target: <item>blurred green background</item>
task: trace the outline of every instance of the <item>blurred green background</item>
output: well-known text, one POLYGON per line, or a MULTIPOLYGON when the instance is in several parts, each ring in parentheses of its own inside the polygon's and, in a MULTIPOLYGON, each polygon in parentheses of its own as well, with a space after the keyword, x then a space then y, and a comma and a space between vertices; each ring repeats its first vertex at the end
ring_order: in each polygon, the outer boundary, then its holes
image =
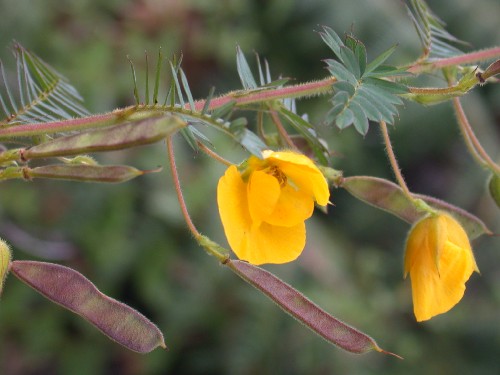
MULTIPOLYGON (((265 267, 283 278, 334 315, 373 336, 381 346, 406 358, 402 361, 375 352, 358 357, 331 346, 279 310, 274 304, 221 266, 195 244, 183 223, 169 176, 165 148, 158 144, 149 147, 97 156, 105 163, 127 163, 147 170, 162 164, 164 172, 148 175, 120 185, 95 185, 56 181, 3 182, 0 197, 0 235, 12 244, 15 259, 42 259, 67 265, 81 271, 106 293, 138 309, 161 327, 170 351, 157 350, 147 355, 134 354, 107 339, 83 320, 48 301, 13 277, 8 278, 0 303, 0 371, 1 375, 91 374, 500 374, 500 283, 498 238, 481 238, 473 243, 481 275, 472 275, 464 300, 450 312, 418 325, 412 314, 410 282, 402 278, 403 249, 408 224, 359 202, 343 191, 332 191, 329 215, 318 213, 308 223, 308 244, 301 258, 292 264, 265 267)), ((0 0, 0 58, 13 66, 9 47, 15 39, 69 78, 85 99, 85 106, 94 114, 134 103, 128 55, 135 61, 137 72, 143 72, 145 49, 154 57, 160 45, 166 56, 183 51, 185 69, 195 96, 202 99, 214 85, 219 93, 240 88, 235 65, 235 46, 239 44, 253 63, 253 50, 269 61, 273 75, 292 77, 298 82, 323 77, 327 73, 321 60, 332 56, 315 31, 326 24, 340 34, 352 30, 365 44, 371 57, 399 42, 392 64, 403 64, 419 56, 419 43, 402 1, 335 0, 255 1, 233 0, 146 0, 124 1, 73 0, 61 1, 0 0)), ((495 232, 500 232, 498 211, 485 191, 486 174, 473 163, 460 138, 450 103, 426 108, 406 103, 392 132, 397 156, 413 191, 433 195, 462 207, 481 217, 495 232)), ((376 127, 363 139, 350 128, 341 132, 320 125, 328 105, 325 97, 299 102, 299 111, 307 113, 336 153, 332 164, 349 175, 369 175, 392 178, 376 127)), ((189 149, 181 137, 176 137, 176 149, 185 196, 194 220, 202 232, 225 244, 214 200, 216 183, 224 168, 189 149)), ((500 3, 496 0, 436 0, 429 3, 455 36, 471 43, 465 49, 478 49, 500 44, 498 25, 500 3)), ((468 94, 462 101, 481 140, 493 156, 498 155, 500 89, 493 84, 468 94)), ((219 152, 236 163, 246 156, 226 138, 212 139, 219 152)))

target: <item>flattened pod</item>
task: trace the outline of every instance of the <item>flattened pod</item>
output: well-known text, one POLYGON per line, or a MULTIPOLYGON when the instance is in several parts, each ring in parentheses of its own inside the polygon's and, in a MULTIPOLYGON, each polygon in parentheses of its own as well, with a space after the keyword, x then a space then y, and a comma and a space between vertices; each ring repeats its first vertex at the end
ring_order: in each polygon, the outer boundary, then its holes
MULTIPOLYGON (((389 212, 410 223, 414 223, 421 219, 426 214, 417 210, 413 202, 406 197, 399 186, 387 180, 369 176, 353 176, 345 178, 341 186, 355 197, 374 206, 389 212)), ((432 207, 441 211, 445 211, 451 213, 460 223, 466 231, 470 239, 474 239, 483 234, 493 234, 488 228, 480 219, 464 210, 445 202, 432 197, 418 194, 412 194, 414 198, 422 200, 432 207)))
POLYGON ((232 260, 224 263, 233 271, 256 288, 264 293, 276 303, 285 311, 308 327, 329 342, 351 353, 362 354, 373 350, 401 358, 395 354, 381 349, 372 338, 329 314, 311 301, 298 291, 269 272, 263 269, 245 262, 236 260, 232 260))
POLYGON ((133 167, 122 165, 102 165, 56 164, 32 168, 25 171, 25 175, 29 178, 45 178, 67 180, 90 182, 111 183, 121 183, 150 172, 155 172, 159 170, 141 171, 133 167))
POLYGON ((147 353, 159 346, 166 349, 162 333, 154 324, 136 310, 103 294, 84 276, 71 268, 55 264, 32 261, 13 261, 10 269, 14 275, 49 299, 81 316, 100 330, 111 339, 133 351, 141 353, 147 353))

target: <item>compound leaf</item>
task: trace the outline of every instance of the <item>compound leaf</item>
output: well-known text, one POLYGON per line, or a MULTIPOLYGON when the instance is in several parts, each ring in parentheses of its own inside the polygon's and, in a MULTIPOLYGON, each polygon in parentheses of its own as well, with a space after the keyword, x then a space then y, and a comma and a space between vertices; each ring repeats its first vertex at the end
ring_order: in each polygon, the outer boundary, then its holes
POLYGON ((9 87, 5 70, 0 60, 0 125, 7 126, 37 122, 46 122, 86 116, 90 114, 82 105, 83 100, 74 87, 70 85, 68 80, 33 53, 25 49, 19 44, 15 42, 13 49, 16 61, 18 87, 16 96, 13 89, 9 87))

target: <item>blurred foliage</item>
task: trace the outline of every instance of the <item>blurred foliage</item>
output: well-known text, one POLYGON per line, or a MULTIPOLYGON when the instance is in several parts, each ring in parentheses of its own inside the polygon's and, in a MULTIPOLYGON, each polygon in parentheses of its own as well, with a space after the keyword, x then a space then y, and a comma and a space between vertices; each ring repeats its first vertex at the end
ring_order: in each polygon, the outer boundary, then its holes
MULTIPOLYGON (((412 312, 410 282, 402 280, 402 260, 407 224, 361 203, 342 191, 333 191, 329 215, 318 214, 308 225, 308 246, 297 263, 267 267, 336 316, 351 323, 373 336, 380 345, 405 357, 403 362, 376 353, 358 357, 334 348, 281 312, 277 307, 204 254, 186 231, 167 171, 111 186, 49 181, 3 183, 0 198, 0 235, 11 243, 15 259, 51 259, 81 271, 104 292, 142 311, 163 330, 170 352, 157 350, 147 356, 129 352, 107 339, 81 319, 52 304, 12 277, 7 280, 0 304, 0 372, 5 375, 72 374, 321 374, 332 373, 379 374, 490 374, 499 373, 500 328, 497 321, 500 308, 500 256, 491 238, 480 238, 473 245, 482 276, 474 276, 468 284, 466 296, 455 309, 424 324, 416 324, 412 312), (51 258, 43 251, 58 244, 62 250, 51 258)), ((418 38, 401 3, 385 0, 375 2, 310 0, 280 1, 207 0, 63 1, 1 0, 0 46, 8 47, 14 38, 69 78, 85 99, 86 108, 95 113, 134 103, 127 53, 134 59, 139 73, 144 49, 154 55, 160 45, 167 56, 182 50, 185 70, 195 97, 205 97, 212 85, 220 92, 239 88, 235 59, 236 43, 249 54, 253 49, 270 62, 272 72, 303 81, 327 75, 321 60, 332 56, 315 31, 327 24, 339 33, 353 29, 373 57, 393 44, 400 44, 390 63, 404 63, 419 55, 418 38)), ((427 108, 408 103, 392 132, 395 150, 412 191, 439 197, 473 212, 499 233, 498 212, 485 192, 485 174, 476 167, 464 149, 449 103, 427 108)), ((195 155, 178 136, 176 147, 186 200, 198 228, 225 244, 215 205, 215 185, 224 169, 202 155, 195 155)), ((477 49, 500 44, 498 29, 499 2, 495 0, 428 1, 430 6, 448 25, 448 31, 477 49)), ((319 129, 337 153, 337 165, 346 175, 363 174, 391 178, 379 133, 372 129, 363 140, 353 130, 319 129)), ((494 84, 467 95, 462 102, 487 151, 498 147, 498 135, 500 91, 494 84)), ((114 164, 126 159, 144 170, 166 164, 166 153, 160 144, 125 152, 115 152, 98 157, 114 164)), ((307 112, 314 123, 321 123, 327 105, 320 98, 299 103, 299 111, 307 112)), ((245 155, 224 138, 214 139, 219 152, 238 163, 245 155)), ((4 47, 0 52, 3 61, 10 52, 4 47)))

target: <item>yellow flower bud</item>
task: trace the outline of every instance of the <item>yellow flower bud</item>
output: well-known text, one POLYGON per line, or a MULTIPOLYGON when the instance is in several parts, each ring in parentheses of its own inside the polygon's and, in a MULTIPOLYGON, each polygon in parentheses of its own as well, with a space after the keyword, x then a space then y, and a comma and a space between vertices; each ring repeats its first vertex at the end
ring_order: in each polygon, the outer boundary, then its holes
POLYGON ((474 271, 479 273, 467 234, 460 224, 451 215, 444 213, 440 213, 426 217, 415 224, 411 230, 407 239, 404 263, 404 277, 410 274, 412 289, 414 311, 417 321, 423 321, 448 311, 460 301, 464 294, 466 282, 474 271))
POLYGON ((218 183, 217 198, 220 216, 228 242, 235 254, 241 259, 257 265, 265 263, 285 263, 296 259, 304 248, 306 235, 305 222, 313 213, 315 200, 321 206, 329 203, 329 191, 327 181, 313 162, 304 155, 289 151, 274 152, 268 150, 263 152, 263 160, 251 155, 241 171, 234 165, 229 167, 218 183))

